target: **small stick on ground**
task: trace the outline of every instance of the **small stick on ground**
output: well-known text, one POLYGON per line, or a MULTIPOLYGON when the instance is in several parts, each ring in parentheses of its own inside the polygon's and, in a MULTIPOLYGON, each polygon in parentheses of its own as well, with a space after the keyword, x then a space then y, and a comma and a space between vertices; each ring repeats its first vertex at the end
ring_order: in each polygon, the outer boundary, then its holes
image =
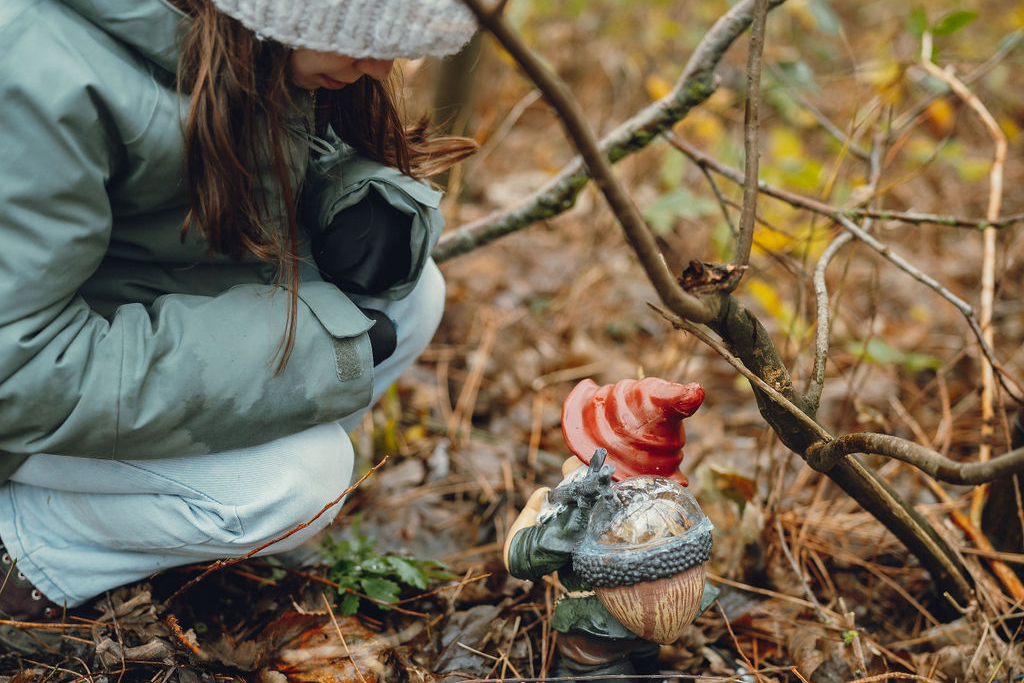
POLYGON ((165 601, 169 603, 210 574, 220 569, 246 560, 261 551, 291 536, 301 530, 309 526, 323 515, 328 510, 339 503, 350 493, 357 488, 370 476, 383 466, 388 461, 388 456, 384 456, 384 458, 353 484, 348 487, 335 499, 323 507, 315 516, 280 536, 254 549, 242 556, 230 559, 217 561, 208 567, 203 573, 187 582, 165 601))
POLYGON ((351 651, 336 619, 332 607, 325 594, 321 592, 321 596, 326 606, 333 625, 352 664, 360 681, 366 683, 366 680, 362 674, 355 659, 352 655, 351 651))

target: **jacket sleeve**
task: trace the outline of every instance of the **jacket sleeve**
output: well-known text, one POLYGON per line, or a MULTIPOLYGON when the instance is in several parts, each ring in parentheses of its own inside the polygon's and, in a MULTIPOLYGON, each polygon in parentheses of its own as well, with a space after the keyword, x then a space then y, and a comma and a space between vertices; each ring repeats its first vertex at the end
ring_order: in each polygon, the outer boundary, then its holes
POLYGON ((372 381, 371 350, 365 333, 371 322, 335 287, 321 282, 305 284, 298 293, 297 325, 290 362, 279 372, 274 372, 286 324, 289 292, 265 285, 240 285, 217 296, 166 295, 150 307, 129 303, 105 318, 94 312, 77 292, 101 263, 109 242, 113 218, 105 186, 116 172, 123 147, 90 88, 46 89, 0 72, 0 270, 0 461, 0 478, 11 471, 10 463, 37 452, 121 459, 169 457, 217 452, 261 443, 350 413, 369 404, 372 381))
POLYGON ((398 170, 360 156, 334 137, 330 142, 336 145, 336 150, 313 161, 310 166, 302 196, 302 214, 307 225, 312 231, 321 231, 329 227, 336 215, 360 201, 370 192, 377 192, 392 206, 411 217, 410 248, 411 252, 410 271, 381 296, 396 301, 408 295, 415 286, 424 266, 439 238, 444 225, 440 207, 441 193, 433 189, 426 183, 403 174, 398 170))

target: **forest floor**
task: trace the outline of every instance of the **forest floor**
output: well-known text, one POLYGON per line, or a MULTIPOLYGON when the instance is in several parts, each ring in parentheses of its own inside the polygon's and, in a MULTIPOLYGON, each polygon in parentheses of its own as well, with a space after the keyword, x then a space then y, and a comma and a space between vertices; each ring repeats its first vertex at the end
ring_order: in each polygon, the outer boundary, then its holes
MULTIPOLYGON (((975 601, 960 605, 941 594, 914 556, 872 516, 782 445, 762 420, 747 382, 707 346, 673 328, 649 306, 658 298, 599 195, 588 187, 572 210, 441 264, 448 283, 447 313, 433 344, 354 434, 362 474, 387 458, 349 497, 330 534, 370 572, 406 579, 399 603, 388 608, 364 596, 351 617, 329 583, 325 551, 280 562, 255 558, 220 568, 175 596, 203 567, 180 567, 76 609, 63 654, 0 655, 0 683, 55 681, 361 681, 552 680, 556 636, 549 623, 558 588, 556 576, 532 584, 508 576, 499 558, 506 531, 535 487, 556 484, 567 451, 559 429, 561 402, 576 382, 656 376, 704 385, 708 400, 688 421, 684 472, 716 531, 708 575, 722 596, 676 643, 662 648, 656 680, 813 681, 1020 681, 1024 675, 1024 603, 987 563, 994 558, 1021 572, 1024 547, 986 548, 978 530, 983 526, 997 547, 1007 531, 1024 525, 1019 505, 995 522, 970 521, 973 489, 936 483, 907 465, 867 460, 958 551, 978 587, 975 601), (441 561, 450 575, 426 589, 414 587, 430 569, 416 560, 441 561)), ((925 102, 884 152, 885 165, 877 196, 885 209, 981 218, 988 208, 993 143, 973 111, 922 75, 914 11, 891 3, 792 0, 772 15, 765 61, 762 179, 838 207, 863 199, 867 169, 851 152, 925 102), (852 136, 847 146, 824 129, 825 118, 852 136)), ((958 459, 975 460, 981 440, 981 355, 962 313, 927 287, 862 246, 847 248, 828 271, 834 313, 826 385, 817 419, 835 434, 875 430, 909 438, 958 459)), ((728 3, 650 3, 650 12, 622 14, 627 4, 608 0, 594 3, 512 2, 516 23, 570 85, 597 131, 606 132, 658 96, 674 81, 694 44, 728 3)), ((480 153, 449 180, 448 222, 455 227, 508 208, 543 184, 572 157, 558 122, 503 56, 489 47, 478 62, 473 106, 465 129, 483 144, 480 153)), ((810 373, 815 319, 812 269, 838 231, 829 220, 763 199, 751 266, 736 295, 762 319, 800 388, 810 373)), ((689 260, 727 261, 729 230, 706 176, 669 145, 659 140, 615 167, 657 233, 670 267, 678 273, 689 260)), ((873 228, 883 241, 977 310, 985 256, 981 230, 878 220, 873 228)), ((1009 137, 1000 215, 1024 212, 1024 48, 1017 46, 971 85, 1009 137)), ((681 136, 727 164, 741 168, 745 37, 724 59, 719 91, 675 129, 681 136)), ((998 230, 993 347, 1009 375, 1024 376, 1024 224, 998 230)), ((1001 39, 1024 24, 1017 2, 990 2, 973 23, 942 38, 938 61, 967 74, 998 52, 1001 39)), ((993 456, 1007 450, 1011 402, 1003 392, 992 439, 993 456)), ((927 21, 936 26, 953 10, 982 9, 979 1, 929 6, 927 21)), ((719 177, 722 194, 738 202, 740 189, 719 177)), ((409 83, 422 74, 415 63, 405 71, 409 83)))

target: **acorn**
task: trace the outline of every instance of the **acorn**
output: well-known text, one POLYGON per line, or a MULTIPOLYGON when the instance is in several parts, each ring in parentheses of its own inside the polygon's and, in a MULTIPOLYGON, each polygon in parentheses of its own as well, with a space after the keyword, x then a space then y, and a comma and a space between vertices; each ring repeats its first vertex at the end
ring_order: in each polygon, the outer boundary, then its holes
POLYGON ((620 587, 595 587, 596 594, 606 609, 628 629, 643 639, 661 644, 671 644, 680 637, 687 626, 692 623, 698 614, 705 583, 705 562, 670 577, 620 587))
POLYGON ((633 477, 612 485, 612 494, 595 505, 583 540, 573 553, 573 569, 586 581, 592 585, 600 601, 615 618, 641 638, 662 644, 674 642, 698 615, 705 582, 705 568, 712 549, 712 526, 691 493, 674 481, 663 477, 645 475, 633 477))

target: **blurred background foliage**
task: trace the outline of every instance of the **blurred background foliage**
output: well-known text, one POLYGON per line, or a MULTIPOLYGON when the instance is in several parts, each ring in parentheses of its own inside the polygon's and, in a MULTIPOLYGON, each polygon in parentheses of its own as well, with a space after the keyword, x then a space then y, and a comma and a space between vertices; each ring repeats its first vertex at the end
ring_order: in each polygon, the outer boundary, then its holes
MULTIPOLYGON (((993 144, 975 114, 920 66, 925 31, 933 37, 932 59, 962 77, 983 70, 970 86, 996 118, 1011 143, 1002 205, 1004 215, 1024 210, 1020 186, 1024 176, 1020 163, 1024 122, 1024 6, 1010 0, 919 3, 790 0, 769 15, 762 82, 761 179, 768 184, 842 208, 870 199, 867 164, 855 155, 888 132, 876 207, 978 218, 985 216, 993 144)), ((697 2, 604 0, 512 0, 507 14, 526 42, 567 82, 596 130, 604 134, 671 89, 696 44, 731 3, 720 1, 697 2)), ((830 373, 840 373, 868 362, 882 365, 895 384, 925 368, 946 372, 975 353, 956 310, 857 246, 830 268, 830 291, 841 290, 834 316, 830 373), (884 337, 887 351, 880 354, 878 336, 884 337)), ((463 129, 482 143, 482 152, 454 183, 464 203, 451 211, 456 224, 511 206, 552 177, 573 154, 557 121, 500 49, 488 42, 475 66, 473 99, 463 129)), ((751 270, 737 294, 786 339, 780 343, 798 381, 807 378, 815 319, 810 275, 818 258, 839 232, 830 221, 771 198, 761 197, 751 270)), ((663 244, 669 264, 680 269, 690 257, 722 262, 731 258, 731 228, 705 175, 667 142, 659 140, 619 164, 617 169, 663 244)), ((875 222, 876 235, 976 307, 981 239, 969 230, 891 222, 875 222)), ((745 37, 729 52, 718 70, 719 86, 710 99, 675 126, 675 132, 722 163, 742 169, 745 37)), ((1008 228, 1000 242, 997 324, 1006 326, 996 346, 1012 358, 1022 338, 1020 290, 1012 275, 1020 272, 1018 231, 1008 228)), ((566 227, 568 235, 609 245, 620 243, 599 199, 584 195, 580 208, 550 224, 566 226, 583 219, 592 229, 586 238, 566 227)), ((725 199, 738 204, 742 190, 730 181, 716 179, 725 199)), ((853 429, 848 412, 827 413, 825 419, 838 419, 837 430, 853 429)), ((973 394, 974 376, 962 389, 973 394)))

